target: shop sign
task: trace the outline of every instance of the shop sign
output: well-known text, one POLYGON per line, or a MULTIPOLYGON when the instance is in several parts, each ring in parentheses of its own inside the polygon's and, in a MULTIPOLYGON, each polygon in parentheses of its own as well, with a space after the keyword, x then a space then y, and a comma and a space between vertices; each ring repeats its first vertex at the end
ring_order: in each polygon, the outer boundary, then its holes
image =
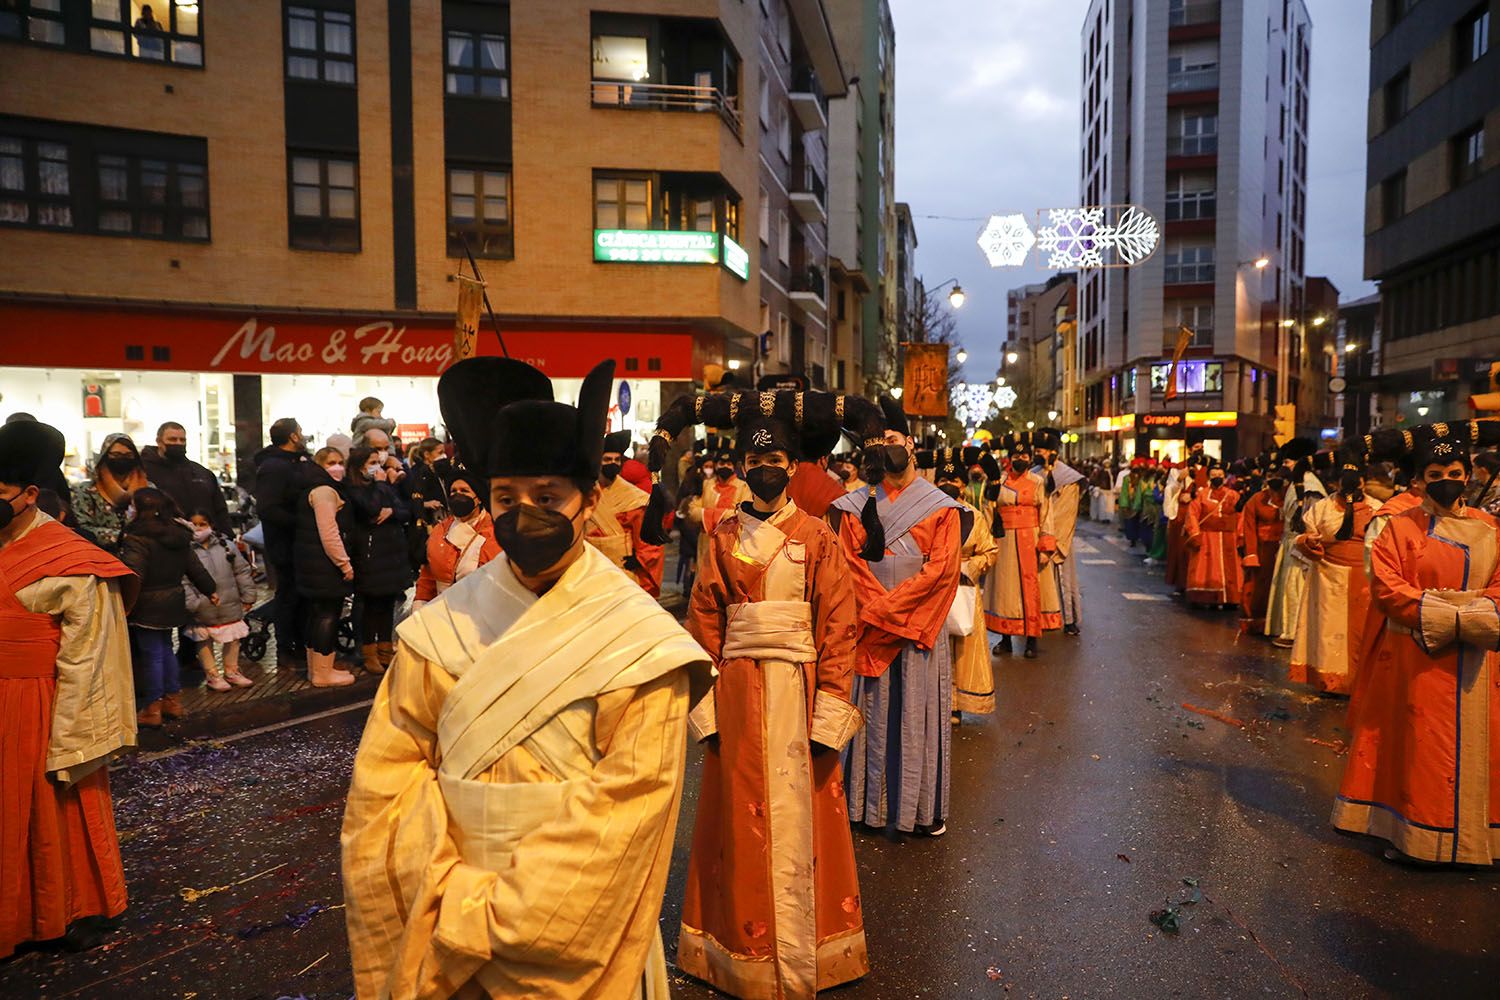
POLYGON ((721 238, 722 244, 722 261, 724 266, 729 272, 743 281, 748 281, 750 270, 750 259, 748 251, 731 238, 726 235, 721 238))
POLYGON ((1159 428, 1166 429, 1181 429, 1184 425, 1185 413, 1157 413, 1155 414, 1138 414, 1136 418, 1136 427, 1138 434, 1159 428))
POLYGON ((1185 422, 1187 427, 1233 427, 1237 425, 1237 413, 1228 411, 1188 411, 1185 422))
MULTIPOLYGON (((719 237, 717 233, 688 231, 617 230, 594 230, 594 261, 599 262, 696 264, 717 264, 720 260, 719 237)), ((748 278, 748 254, 746 268, 748 278)))
POLYGON ((1135 422, 1135 416, 1131 414, 1125 414, 1116 416, 1103 416, 1096 418, 1096 432, 1101 433, 1111 433, 1133 429, 1135 422))
POLYGON ((617 394, 618 409, 622 415, 628 415, 631 409, 632 397, 630 386, 628 382, 622 380, 619 386, 617 394))
POLYGON ((396 437, 405 445, 414 445, 431 436, 431 429, 429 424, 423 423, 421 424, 398 424, 396 428, 396 437))

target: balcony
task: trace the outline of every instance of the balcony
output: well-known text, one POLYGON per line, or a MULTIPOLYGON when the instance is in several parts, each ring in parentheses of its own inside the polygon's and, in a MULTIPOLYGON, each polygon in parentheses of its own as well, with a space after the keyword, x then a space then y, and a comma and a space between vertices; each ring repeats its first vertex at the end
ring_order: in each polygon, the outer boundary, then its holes
POLYGON ((1172 135, 1167 137, 1166 152, 1167 157, 1183 156, 1187 157, 1216 155, 1218 147, 1218 134, 1202 134, 1198 135, 1172 135))
POLYGON ((1168 75, 1168 94, 1216 90, 1219 85, 1219 68, 1216 66, 1179 71, 1168 75))
POLYGON ((798 213, 803 222, 810 224, 820 224, 827 221, 825 184, 811 167, 804 167, 801 182, 793 182, 789 195, 791 203, 798 213))
POLYGON ((1196 25, 1218 23, 1221 19, 1221 3, 1217 0, 1174 0, 1169 9, 1169 27, 1182 27, 1196 25))
POLYGON ((742 137, 742 119, 737 99, 711 86, 674 85, 594 79, 591 84, 593 107, 704 113, 716 112, 737 137, 742 137))
POLYGON ((815 72, 810 67, 802 66, 795 72, 788 98, 804 131, 809 132, 821 130, 827 128, 826 96, 815 72))
POLYGON ((825 277, 821 269, 814 265, 793 273, 789 285, 790 300, 805 313, 820 313, 826 310, 826 286, 825 277))
POLYGON ((1215 262, 1174 261, 1169 254, 1164 269, 1164 284, 1169 285, 1195 284, 1212 283, 1215 277, 1215 262))
POLYGON ((1216 191, 1202 191, 1200 192, 1182 192, 1168 194, 1165 205, 1165 221, 1170 222, 1206 219, 1213 219, 1216 215, 1216 191))

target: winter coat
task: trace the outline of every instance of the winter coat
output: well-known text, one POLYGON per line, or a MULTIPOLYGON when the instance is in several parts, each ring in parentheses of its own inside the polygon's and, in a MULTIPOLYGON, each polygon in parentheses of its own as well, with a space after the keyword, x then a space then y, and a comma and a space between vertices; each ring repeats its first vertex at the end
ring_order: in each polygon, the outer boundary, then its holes
MULTIPOLYGON (((313 490, 322 487, 332 488, 342 501, 347 500, 347 484, 334 481, 325 470, 314 464, 309 475, 309 488, 304 491, 297 505, 297 517, 293 559, 296 590, 304 598, 330 600, 344 597, 352 593, 352 585, 343 578, 343 573, 324 548, 311 498, 313 490)), ((347 502, 342 502, 337 511, 335 521, 346 550, 350 547, 353 511, 347 502)))
POLYGON ((413 519, 429 526, 439 524, 447 515, 443 508, 432 509, 425 506, 427 502, 435 500, 446 504, 446 494, 442 482, 433 467, 423 462, 413 462, 406 477, 407 494, 411 500, 413 519))
POLYGON ((394 437, 397 424, 393 419, 380 417, 362 412, 351 421, 351 434, 357 444, 361 435, 370 430, 377 430, 385 432, 389 436, 394 437))
POLYGON ((190 581, 184 582, 184 593, 188 612, 198 625, 217 626, 230 624, 244 619, 245 605, 255 603, 257 590, 249 563, 226 537, 215 534, 205 543, 193 543, 192 548, 198 559, 213 578, 221 602, 216 606, 190 581))
POLYGON ((297 503, 306 492, 309 469, 313 464, 304 452, 289 452, 273 445, 256 454, 253 460, 257 469, 254 493, 258 515, 264 527, 267 559, 273 564, 284 564, 292 561, 294 536, 297 519, 297 503))
POLYGON ((411 513, 394 487, 385 482, 348 486, 345 496, 354 513, 348 547, 354 569, 354 589, 357 594, 373 597, 388 597, 402 595, 413 581, 406 532, 411 513), (392 516, 377 525, 376 520, 382 508, 392 509, 392 516))
POLYGON ((175 501, 183 516, 187 518, 199 511, 206 512, 215 531, 227 535, 233 532, 223 492, 215 475, 207 468, 186 458, 176 462, 168 461, 154 444, 141 450, 141 460, 150 481, 175 501))
POLYGON ((193 624, 187 610, 183 582, 185 576, 204 596, 218 593, 215 579, 193 553, 191 531, 176 522, 162 522, 154 519, 134 521, 127 526, 121 538, 119 559, 141 579, 141 592, 128 617, 129 624, 157 629, 181 628, 193 624))

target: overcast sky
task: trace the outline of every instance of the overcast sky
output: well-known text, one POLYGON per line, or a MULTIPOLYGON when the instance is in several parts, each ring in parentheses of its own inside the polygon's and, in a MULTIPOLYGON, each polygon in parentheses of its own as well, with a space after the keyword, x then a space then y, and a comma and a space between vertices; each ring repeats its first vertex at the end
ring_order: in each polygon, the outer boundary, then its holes
MULTIPOLYGON (((896 29, 896 196, 911 205, 918 236, 917 271, 930 287, 956 276, 969 296, 959 315, 959 332, 970 354, 966 375, 976 380, 993 377, 1004 335, 1006 290, 1047 277, 1043 268, 990 270, 975 243, 981 216, 1015 210, 1032 217, 1037 209, 1078 204, 1080 75, 1080 32, 1088 0, 890 0, 896 29)), ((1328 275, 1346 301, 1375 291, 1362 277, 1362 253, 1369 4, 1360 0, 1307 0, 1313 23, 1308 209, 1307 273, 1328 275)))

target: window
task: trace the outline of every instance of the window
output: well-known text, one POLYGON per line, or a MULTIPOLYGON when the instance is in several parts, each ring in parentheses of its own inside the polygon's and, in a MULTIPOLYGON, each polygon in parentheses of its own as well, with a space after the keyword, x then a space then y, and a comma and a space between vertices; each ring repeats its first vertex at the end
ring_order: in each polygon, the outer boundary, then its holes
POLYGON ((783 159, 790 163, 791 157, 791 131, 790 116, 786 107, 782 105, 777 108, 778 128, 778 149, 783 159))
POLYGON ((61 143, 37 141, 0 135, 0 223, 48 228, 71 228, 73 224, 68 146, 61 143))
POLYGON ((89 45, 92 51, 200 67, 203 61, 201 38, 201 4, 196 0, 157 0, 153 3, 143 3, 138 0, 91 0, 89 45))
POLYGON ((513 234, 510 209, 511 199, 511 176, 508 169, 464 166, 449 166, 448 172, 448 248, 450 256, 465 256, 465 246, 477 256, 507 259, 513 256, 513 234))
POLYGON ((286 10, 286 74, 289 78, 351 85, 355 83, 354 49, 354 32, 352 13, 301 6, 289 6, 286 10))
POLYGON ((1382 182, 1382 224, 1389 224, 1405 215, 1407 170, 1403 169, 1394 175, 1382 182))
POLYGON ((778 258, 783 265, 789 265, 790 259, 790 239, 791 235, 788 214, 782 209, 778 214, 778 258))
POLYGON ((1490 14, 1486 4, 1476 9, 1458 23, 1456 45, 1457 68, 1462 69, 1476 62, 1487 53, 1489 40, 1490 14))
POLYGON ((181 240, 207 240, 209 236, 206 172, 202 164, 115 154, 100 154, 95 159, 96 195, 96 229, 101 232, 181 240))
POLYGON ((1405 115, 1409 105, 1410 72, 1404 68, 1385 85, 1384 94, 1385 126, 1389 127, 1405 115))
POLYGON ((651 228, 653 214, 651 200, 651 181, 647 176, 595 176, 595 229, 647 230, 651 228))
POLYGON ((650 79, 647 37, 595 34, 592 41, 593 78, 597 80, 614 80, 640 82, 650 79))
POLYGON ((1201 155, 1211 155, 1217 153, 1217 113, 1209 114, 1185 114, 1179 119, 1176 134, 1169 135, 1168 144, 1168 155, 1196 156, 1201 155))
POLYGON ((289 242, 293 248, 319 250, 356 251, 360 249, 358 174, 356 160, 340 157, 329 157, 314 153, 289 152, 290 196, 289 242))
POLYGON ((1482 171, 1485 151, 1485 130, 1482 122, 1460 133, 1453 138, 1452 161, 1452 186, 1456 188, 1478 177, 1482 171))
POLYGON ((1214 248, 1210 245, 1167 248, 1165 257, 1164 280, 1165 284, 1181 284, 1209 282, 1214 280, 1214 248))
POLYGON ((16 38, 49 45, 64 45, 65 33, 62 18, 62 0, 13 0, 0 7, 0 37, 16 38))
POLYGON ((767 77, 763 75, 760 84, 759 122, 763 129, 769 125, 770 117, 770 98, 769 83, 767 77))
POLYGON ((1206 219, 1214 218, 1216 214, 1216 195, 1213 176, 1194 176, 1183 174, 1177 176, 1174 185, 1166 193, 1166 221, 1206 219))
POLYGON ((768 246, 770 241, 770 208, 766 190, 762 186, 759 190, 760 205, 759 224, 759 239, 762 244, 768 246))
POLYGON ((510 95, 508 74, 507 43, 505 37, 495 34, 448 30, 446 37, 446 93, 450 95, 478 97, 488 99, 508 99, 510 95))

